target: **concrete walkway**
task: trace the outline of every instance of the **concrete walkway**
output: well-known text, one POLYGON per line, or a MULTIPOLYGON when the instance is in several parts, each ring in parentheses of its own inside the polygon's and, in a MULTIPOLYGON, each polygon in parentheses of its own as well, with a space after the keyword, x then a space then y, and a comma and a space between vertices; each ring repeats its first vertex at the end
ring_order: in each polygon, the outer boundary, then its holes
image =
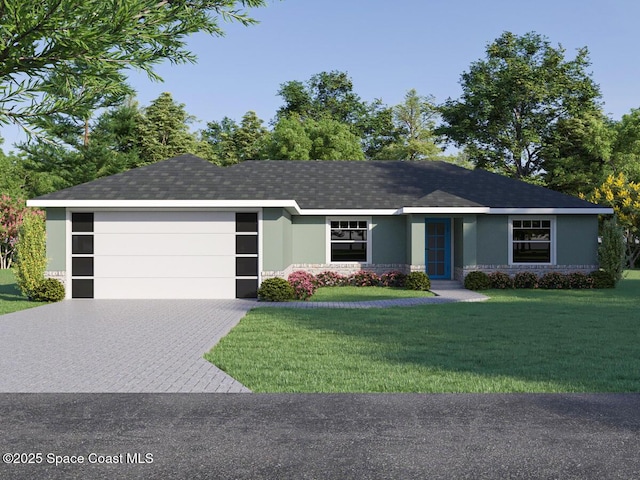
POLYGON ((465 289, 458 281, 432 281, 431 290, 436 296, 434 297, 426 297, 404 298, 355 302, 312 302, 306 301, 284 302, 259 302, 256 306, 265 307, 306 308, 306 309, 319 308, 381 308, 411 306, 430 304, 439 304, 459 302, 477 302, 489 300, 487 296, 465 289))
POLYGON ((246 300, 66 300, 60 302, 0 316, 0 392, 22 392, 154 393, 165 392, 229 393, 250 392, 243 385, 202 357, 238 323, 255 302, 246 300))

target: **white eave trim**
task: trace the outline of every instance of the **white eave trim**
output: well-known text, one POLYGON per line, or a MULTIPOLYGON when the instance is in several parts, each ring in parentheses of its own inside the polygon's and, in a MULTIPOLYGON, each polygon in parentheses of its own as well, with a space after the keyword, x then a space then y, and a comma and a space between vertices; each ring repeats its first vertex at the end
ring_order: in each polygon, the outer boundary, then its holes
POLYGON ((490 213, 490 207, 403 207, 398 210, 398 214, 470 214, 483 214, 490 213))
POLYGON ((360 216, 383 215, 395 215, 399 214, 399 210, 395 209, 303 209, 299 211, 301 215, 330 216, 360 216))
POLYGON ((265 208, 276 207, 285 208, 292 213, 301 214, 301 210, 296 201, 292 200, 27 200, 27 206, 34 207, 99 208, 265 208))
POLYGON ((600 215, 613 214, 614 212, 612 208, 604 207, 595 207, 593 208, 493 208, 489 209, 489 214, 525 215, 550 215, 567 214, 578 215, 582 214, 595 215, 600 215))
POLYGON ((602 215, 613 214, 613 209, 605 207, 583 208, 494 208, 482 206, 476 207, 402 207, 398 209, 301 209, 295 200, 145 200, 35 200, 27 200, 27 206, 32 207, 51 208, 55 207, 70 208, 223 208, 227 209, 242 208, 286 208, 291 214, 306 216, 355 216, 421 214, 464 214, 541 215, 574 214, 602 215))

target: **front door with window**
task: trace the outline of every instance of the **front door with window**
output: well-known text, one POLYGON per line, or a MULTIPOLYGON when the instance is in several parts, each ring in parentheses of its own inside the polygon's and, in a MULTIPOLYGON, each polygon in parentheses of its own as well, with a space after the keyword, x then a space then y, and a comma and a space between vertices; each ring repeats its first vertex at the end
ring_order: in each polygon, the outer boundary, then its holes
POLYGON ((450 219, 425 219, 425 258, 426 272, 429 277, 433 279, 451 279, 451 224, 450 219))

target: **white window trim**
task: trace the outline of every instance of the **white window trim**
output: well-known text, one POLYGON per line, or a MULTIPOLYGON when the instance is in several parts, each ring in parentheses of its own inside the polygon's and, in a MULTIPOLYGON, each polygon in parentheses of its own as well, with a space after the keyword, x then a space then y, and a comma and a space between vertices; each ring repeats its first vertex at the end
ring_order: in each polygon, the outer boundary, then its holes
POLYGON ((522 266, 551 265, 556 265, 557 263, 556 253, 557 237, 557 233, 556 216, 544 215, 533 215, 529 216, 509 216, 508 221, 508 253, 509 265, 522 266), (513 220, 546 220, 550 221, 551 234, 550 249, 550 262, 541 263, 519 262, 513 262, 513 220))
POLYGON ((372 224, 370 216, 342 216, 338 217, 326 217, 326 232, 325 236, 326 240, 326 264, 334 264, 338 265, 343 264, 351 264, 355 263, 366 264, 371 264, 372 254, 372 244, 371 240, 372 224), (367 255, 366 262, 361 262, 353 261, 343 262, 331 261, 331 221, 367 221, 367 242, 366 240, 367 255))

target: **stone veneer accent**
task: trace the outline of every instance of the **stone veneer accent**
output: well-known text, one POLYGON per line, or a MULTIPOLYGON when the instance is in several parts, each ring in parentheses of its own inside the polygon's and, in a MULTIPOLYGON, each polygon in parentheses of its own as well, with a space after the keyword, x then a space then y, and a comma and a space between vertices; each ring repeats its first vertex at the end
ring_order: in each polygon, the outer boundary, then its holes
POLYGON ((399 271, 405 273, 412 271, 424 271, 424 265, 390 264, 372 264, 350 263, 342 264, 292 264, 283 271, 265 271, 261 272, 262 281, 268 278, 280 277, 286 279, 292 272, 301 270, 316 275, 321 272, 330 271, 347 276, 362 270, 366 271, 373 272, 379 275, 392 271, 399 271))
POLYGON ((576 272, 589 273, 599 268, 599 265, 475 265, 477 266, 456 267, 454 273, 454 280, 463 281, 467 274, 473 271, 482 271, 486 273, 499 272, 505 273, 512 276, 519 272, 529 271, 540 277, 546 273, 555 272, 566 274, 576 272))
POLYGON ((43 274, 45 278, 52 278, 56 279, 62 283, 65 287, 66 289, 66 272, 64 271, 47 271, 43 274))

